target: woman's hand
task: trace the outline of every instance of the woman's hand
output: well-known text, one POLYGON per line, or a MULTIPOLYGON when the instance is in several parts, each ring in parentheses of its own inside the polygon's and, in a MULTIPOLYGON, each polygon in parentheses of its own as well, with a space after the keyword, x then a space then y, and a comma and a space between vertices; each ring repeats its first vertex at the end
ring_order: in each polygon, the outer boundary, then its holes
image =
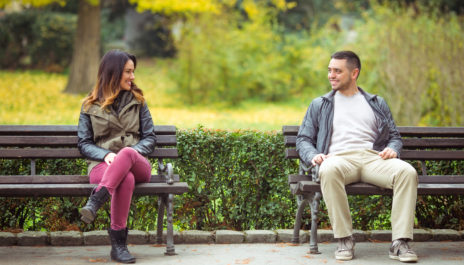
POLYGON ((104 161, 105 161, 107 165, 109 165, 113 162, 115 157, 116 157, 116 154, 111 152, 109 153, 105 156, 104 161))

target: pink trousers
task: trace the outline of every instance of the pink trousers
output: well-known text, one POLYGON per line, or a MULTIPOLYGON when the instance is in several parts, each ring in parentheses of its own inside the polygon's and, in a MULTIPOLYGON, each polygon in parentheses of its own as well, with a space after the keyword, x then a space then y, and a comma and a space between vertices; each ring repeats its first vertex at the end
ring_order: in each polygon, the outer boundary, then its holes
POLYGON ((120 150, 110 165, 108 165, 104 162, 100 163, 91 170, 89 177, 92 184, 99 184, 97 191, 102 187, 106 187, 112 196, 111 201, 111 229, 116 230, 126 229, 127 221, 130 205, 135 183, 148 182, 150 181, 151 173, 151 166, 148 160, 140 154, 134 149, 126 147, 120 150))

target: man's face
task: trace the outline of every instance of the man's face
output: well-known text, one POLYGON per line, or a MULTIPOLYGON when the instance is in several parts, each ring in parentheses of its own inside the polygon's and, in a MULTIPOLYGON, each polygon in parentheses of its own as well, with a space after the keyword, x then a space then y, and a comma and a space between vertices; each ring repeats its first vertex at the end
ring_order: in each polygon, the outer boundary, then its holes
POLYGON ((328 79, 330 83, 333 90, 338 90, 342 91, 348 89, 352 83, 356 81, 357 69, 351 70, 347 67, 347 63, 346 59, 331 59, 329 63, 328 70, 328 79))

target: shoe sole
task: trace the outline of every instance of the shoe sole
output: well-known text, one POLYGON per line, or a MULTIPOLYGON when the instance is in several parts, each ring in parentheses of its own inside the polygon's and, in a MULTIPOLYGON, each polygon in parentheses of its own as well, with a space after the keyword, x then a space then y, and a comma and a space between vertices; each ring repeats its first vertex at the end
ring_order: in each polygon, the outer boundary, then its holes
POLYGON ((335 255, 336 260, 347 261, 352 260, 354 256, 354 250, 352 256, 339 256, 335 255))
POLYGON ((353 257, 336 257, 335 256, 336 260, 344 261, 348 261, 353 259, 353 257))
POLYGON ((80 211, 81 216, 81 220, 88 224, 92 223, 94 221, 95 217, 91 211, 87 209, 83 208, 80 211))
POLYGON ((125 261, 121 260, 111 257, 111 260, 117 262, 125 264, 129 264, 136 263, 136 258, 128 260, 125 261))
POLYGON ((390 259, 397 260, 399 260, 401 262, 417 262, 418 260, 418 258, 411 257, 405 258, 400 258, 400 257, 395 255, 389 254, 390 259))

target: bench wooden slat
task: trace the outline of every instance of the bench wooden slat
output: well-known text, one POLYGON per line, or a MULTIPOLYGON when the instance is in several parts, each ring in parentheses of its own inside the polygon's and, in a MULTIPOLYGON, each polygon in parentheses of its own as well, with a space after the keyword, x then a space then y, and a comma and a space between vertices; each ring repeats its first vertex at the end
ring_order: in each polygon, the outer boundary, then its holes
MULTIPOLYGON (((88 196, 93 188, 97 186, 96 184, 2 184, 0 187, 0 192, 1 196, 17 197, 54 196, 58 197, 61 196, 88 196)), ((171 185, 164 183, 140 183, 135 185, 134 195, 148 195, 171 194, 181 194, 188 191, 188 185, 184 182, 177 182, 171 185)))
MULTIPOLYGON (((78 139, 77 136, 6 136, 0 135, 0 146, 16 146, 20 147, 31 146, 45 146, 50 147, 61 146, 77 146, 78 139)), ((176 135, 157 135, 157 146, 176 146, 177 142, 176 135)))
POLYGON ((421 175, 419 177, 419 183, 426 183, 431 184, 435 183, 442 184, 450 184, 455 183, 460 184, 464 184, 464 176, 458 175, 429 175, 425 176, 421 175))
MULTIPOLYGON (((458 175, 419 175, 419 183, 436 184, 450 184, 455 183, 460 184, 464 184, 464 176, 458 175)), ((288 182, 289 184, 296 183, 302 181, 312 181, 312 177, 309 175, 290 174, 288 177, 288 182)))
MULTIPOLYGON (((464 194, 464 184, 436 184, 420 183, 418 186, 418 194, 423 195, 443 195, 460 194, 464 194)), ((346 194, 367 195, 392 195, 392 190, 380 188, 376 186, 370 184, 364 183, 356 183, 345 186, 346 194)), ((302 181, 297 184, 290 184, 299 186, 296 190, 291 188, 292 192, 295 191, 294 194, 298 194, 312 192, 321 192, 319 184, 315 182, 311 181, 302 181)))
POLYGON ((3 146, 22 146, 20 147, 27 146, 51 146, 49 147, 58 146, 77 146, 77 136, 4 136, 0 135, 0 145, 3 146))
POLYGON ((299 126, 294 126, 289 125, 281 127, 283 128, 283 135, 287 136, 288 135, 292 135, 296 136, 298 132, 299 128, 299 126))
POLYGON ((464 158, 464 151, 452 150, 403 150, 401 153, 401 159, 406 160, 463 160, 464 158))
MULTIPOLYGON (((78 149, 76 148, 65 148, 43 149, 34 148, 18 149, 6 149, 2 148, 0 151, 0 157, 5 158, 61 158, 83 158, 78 149)), ((178 153, 177 149, 171 148, 156 148, 154 152, 149 155, 149 157, 154 158, 178 158, 178 153)))
POLYGON ((422 136, 431 137, 464 137, 464 127, 430 127, 408 126, 399 126, 398 129, 402 137, 406 136, 407 137, 424 137, 422 136))
MULTIPOLYGON (((464 148, 464 138, 407 138, 403 138, 403 149, 414 148, 426 149, 427 148, 464 148)), ((285 136, 284 141, 286 147, 296 147, 296 136, 285 136)))
POLYGON ((296 183, 300 181, 310 181, 312 180, 312 176, 310 175, 303 175, 295 174, 291 174, 289 175, 288 176, 288 183, 296 183))
MULTIPOLYGON (((408 126, 399 126, 398 129, 401 135, 401 136, 416 137, 420 137, 424 136, 431 137, 464 137, 464 127, 430 127, 408 126)), ((296 136, 299 130, 299 126, 283 126, 283 135, 292 135, 296 136)))
MULTIPOLYGON (((406 160, 464 160, 464 152, 457 150, 418 150, 403 150, 401 153, 401 159, 406 160)), ((295 149, 285 149, 285 157, 290 159, 294 159, 299 158, 298 154, 295 149)))
POLYGON ((77 125, 2 125, 0 128, 0 135, 58 135, 76 135, 77 129, 77 125))
POLYGON ((429 148, 464 148, 464 138, 403 138, 403 149, 412 148, 426 149, 429 148))
MULTIPOLYGON (((88 184, 89 182, 89 177, 86 175, 5 175, 0 177, 0 184, 71 184, 75 183, 88 184)), ((166 181, 164 176, 160 175, 152 175, 149 183, 165 183, 166 181)), ((179 182, 179 175, 174 175, 172 179, 176 182, 179 182)))
MULTIPOLYGON (((77 125, 2 125, 0 128, 0 135, 54 135, 77 135, 77 125)), ((155 134, 160 135, 176 135, 176 127, 171 125, 155 125, 155 134)))

